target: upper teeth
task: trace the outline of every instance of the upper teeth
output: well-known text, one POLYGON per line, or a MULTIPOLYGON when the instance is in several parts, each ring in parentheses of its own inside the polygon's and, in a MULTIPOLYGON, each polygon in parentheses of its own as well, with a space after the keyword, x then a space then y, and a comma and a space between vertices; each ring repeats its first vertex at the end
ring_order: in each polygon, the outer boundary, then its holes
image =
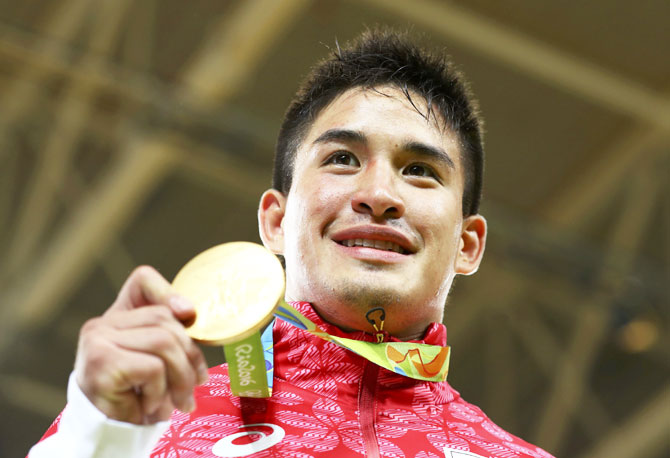
POLYGON ((393 251, 399 253, 404 253, 404 249, 399 245, 395 243, 388 241, 375 240, 363 239, 348 239, 341 242, 344 246, 351 247, 357 246, 368 247, 385 250, 393 251))

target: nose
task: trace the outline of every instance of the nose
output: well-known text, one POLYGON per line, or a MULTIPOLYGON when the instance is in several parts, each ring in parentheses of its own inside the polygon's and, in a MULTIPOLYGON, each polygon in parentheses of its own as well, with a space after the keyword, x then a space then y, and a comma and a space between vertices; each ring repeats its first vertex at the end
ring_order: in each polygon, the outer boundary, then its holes
POLYGON ((369 164, 367 170, 359 175, 356 191, 352 197, 352 207, 355 212, 367 214, 375 218, 399 218, 405 213, 405 206, 403 201, 399 195, 396 188, 395 178, 390 166, 385 166, 381 164, 369 164))

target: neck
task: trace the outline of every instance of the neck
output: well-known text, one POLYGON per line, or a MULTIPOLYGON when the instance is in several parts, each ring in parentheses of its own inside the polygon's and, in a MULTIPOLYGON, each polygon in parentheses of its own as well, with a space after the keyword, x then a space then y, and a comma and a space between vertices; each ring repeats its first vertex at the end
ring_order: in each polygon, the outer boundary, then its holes
MULTIPOLYGON (((311 303, 314 309, 323 320, 338 327, 346 332, 351 332, 362 331, 371 334, 375 334, 380 329, 380 321, 376 320, 377 329, 368 321, 367 312, 353 313, 335 313, 331 308, 319 306, 317 303, 311 303)), ((400 340, 406 341, 422 339, 430 323, 403 323, 393 320, 393 312, 387 310, 383 328, 390 335, 400 340)), ((369 318, 378 317, 374 315, 369 318)))

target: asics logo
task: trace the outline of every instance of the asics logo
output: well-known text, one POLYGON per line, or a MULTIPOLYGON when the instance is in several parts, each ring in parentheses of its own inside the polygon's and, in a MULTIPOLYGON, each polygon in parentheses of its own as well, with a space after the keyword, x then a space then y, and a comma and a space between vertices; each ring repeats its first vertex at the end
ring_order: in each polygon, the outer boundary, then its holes
POLYGON ((229 435, 219 440, 212 448, 212 452, 215 456, 224 458, 243 457, 265 450, 277 444, 285 437, 285 430, 279 426, 267 423, 259 423, 257 424, 241 425, 239 429, 263 426, 269 428, 273 431, 268 435, 264 432, 259 430, 249 430, 229 435), (259 439, 249 443, 241 444, 235 444, 232 442, 243 436, 260 435, 259 439))

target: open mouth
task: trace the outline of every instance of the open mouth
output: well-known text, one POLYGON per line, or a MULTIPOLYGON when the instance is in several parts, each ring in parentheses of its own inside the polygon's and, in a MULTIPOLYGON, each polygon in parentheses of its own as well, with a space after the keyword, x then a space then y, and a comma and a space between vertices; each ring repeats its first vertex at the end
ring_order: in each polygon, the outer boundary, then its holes
POLYGON ((347 239, 335 242, 343 246, 350 247, 363 247, 395 252, 401 254, 409 254, 409 252, 401 247, 400 245, 389 241, 378 240, 364 239, 359 238, 355 239, 347 239))

